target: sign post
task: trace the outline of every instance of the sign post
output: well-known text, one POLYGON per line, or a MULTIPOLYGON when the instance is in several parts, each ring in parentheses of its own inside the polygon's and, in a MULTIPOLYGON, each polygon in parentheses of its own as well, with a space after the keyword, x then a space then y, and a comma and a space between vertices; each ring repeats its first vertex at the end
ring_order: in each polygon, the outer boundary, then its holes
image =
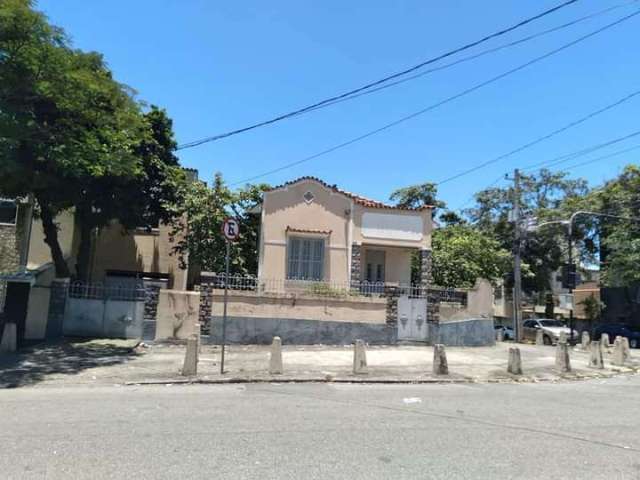
POLYGON ((227 304, 228 302, 228 291, 230 264, 230 247, 232 242, 237 240, 239 236, 239 224, 236 219, 229 217, 224 220, 222 227, 222 233, 225 238, 226 242, 225 271, 224 296, 223 305, 222 337, 221 342, 221 351, 220 374, 224 374, 225 347, 226 343, 227 304))

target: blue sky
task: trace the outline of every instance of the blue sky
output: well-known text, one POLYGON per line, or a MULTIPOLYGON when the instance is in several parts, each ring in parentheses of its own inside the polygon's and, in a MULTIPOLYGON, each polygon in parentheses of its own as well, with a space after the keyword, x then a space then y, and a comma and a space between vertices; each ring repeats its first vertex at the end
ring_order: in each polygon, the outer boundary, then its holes
MULTIPOLYGON (((140 99, 166 108, 173 119, 179 144, 244 126, 351 89, 407 67, 505 27, 557 4, 561 0, 349 1, 303 1, 113 0, 107 1, 66 0, 41 0, 37 7, 68 32, 78 48, 102 52, 118 80, 138 90, 140 99)), ((262 179, 274 185, 302 175, 313 175, 363 195, 385 201, 394 189, 422 181, 437 181, 509 151, 612 102, 640 88, 640 66, 637 49, 640 39, 640 15, 550 58, 415 119, 336 152, 262 179)), ((219 170, 230 184, 317 153, 445 98, 510 69, 640 8, 640 1, 561 31, 379 92, 254 131, 180 152, 182 164, 199 170, 201 178, 208 180, 219 170)), ((441 187, 441 196, 453 209, 464 204, 472 193, 486 186, 505 172, 612 139, 639 130, 640 96, 631 101, 535 147, 441 187)), ((620 3, 626 0, 582 0, 552 15, 475 50, 496 46, 620 3)), ((594 185, 617 174, 625 164, 639 161, 640 150, 572 170, 573 176, 584 176, 594 185)), ((591 157, 636 144, 633 139, 591 157)))

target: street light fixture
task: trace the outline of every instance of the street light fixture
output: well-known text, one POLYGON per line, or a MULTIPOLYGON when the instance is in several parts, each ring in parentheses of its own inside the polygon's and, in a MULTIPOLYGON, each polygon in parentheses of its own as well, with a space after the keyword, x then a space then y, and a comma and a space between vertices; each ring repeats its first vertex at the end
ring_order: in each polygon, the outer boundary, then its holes
MULTIPOLYGON (((544 226, 556 224, 562 225, 568 227, 568 260, 569 276, 574 272, 572 245, 573 229, 574 219, 581 215, 587 215, 612 218, 634 221, 640 221, 640 218, 634 217, 627 217, 597 212, 580 210, 573 213, 568 220, 557 220, 544 222, 540 224, 535 223, 537 218, 532 217, 527 221, 526 232, 533 232, 544 226)), ((569 313, 570 343, 573 343, 573 325, 574 321, 573 312, 574 314, 573 290, 575 286, 575 272, 572 280, 574 281, 569 282, 569 291, 571 295, 571 307, 569 313)))

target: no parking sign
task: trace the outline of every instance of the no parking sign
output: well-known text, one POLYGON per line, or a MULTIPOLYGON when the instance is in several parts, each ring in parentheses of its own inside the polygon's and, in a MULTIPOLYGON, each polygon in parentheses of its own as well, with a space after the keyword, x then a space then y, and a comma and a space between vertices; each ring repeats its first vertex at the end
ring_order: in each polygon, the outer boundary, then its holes
POLYGON ((235 218, 229 217, 224 220, 222 227, 222 232, 227 241, 235 241, 238 239, 240 231, 239 226, 239 222, 235 218))

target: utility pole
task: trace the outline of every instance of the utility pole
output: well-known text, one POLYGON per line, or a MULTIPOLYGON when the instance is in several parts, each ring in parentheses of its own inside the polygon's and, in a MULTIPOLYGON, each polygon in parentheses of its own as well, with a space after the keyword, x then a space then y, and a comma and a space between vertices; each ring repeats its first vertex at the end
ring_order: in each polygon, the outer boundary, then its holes
POLYGON ((514 187, 513 210, 513 216, 515 237, 514 242, 514 279, 513 302, 513 323, 516 342, 522 342, 522 326, 521 303, 521 228, 520 195, 520 173, 518 169, 514 169, 514 187))
POLYGON ((572 251, 573 247, 572 243, 573 229, 573 219, 576 218, 572 216, 568 226, 568 267, 567 276, 569 292, 571 296, 571 306, 569 312, 569 322, 570 334, 569 341, 570 345, 574 344, 573 332, 574 330, 574 298, 573 291, 576 285, 577 272, 573 263, 573 253, 572 251))

